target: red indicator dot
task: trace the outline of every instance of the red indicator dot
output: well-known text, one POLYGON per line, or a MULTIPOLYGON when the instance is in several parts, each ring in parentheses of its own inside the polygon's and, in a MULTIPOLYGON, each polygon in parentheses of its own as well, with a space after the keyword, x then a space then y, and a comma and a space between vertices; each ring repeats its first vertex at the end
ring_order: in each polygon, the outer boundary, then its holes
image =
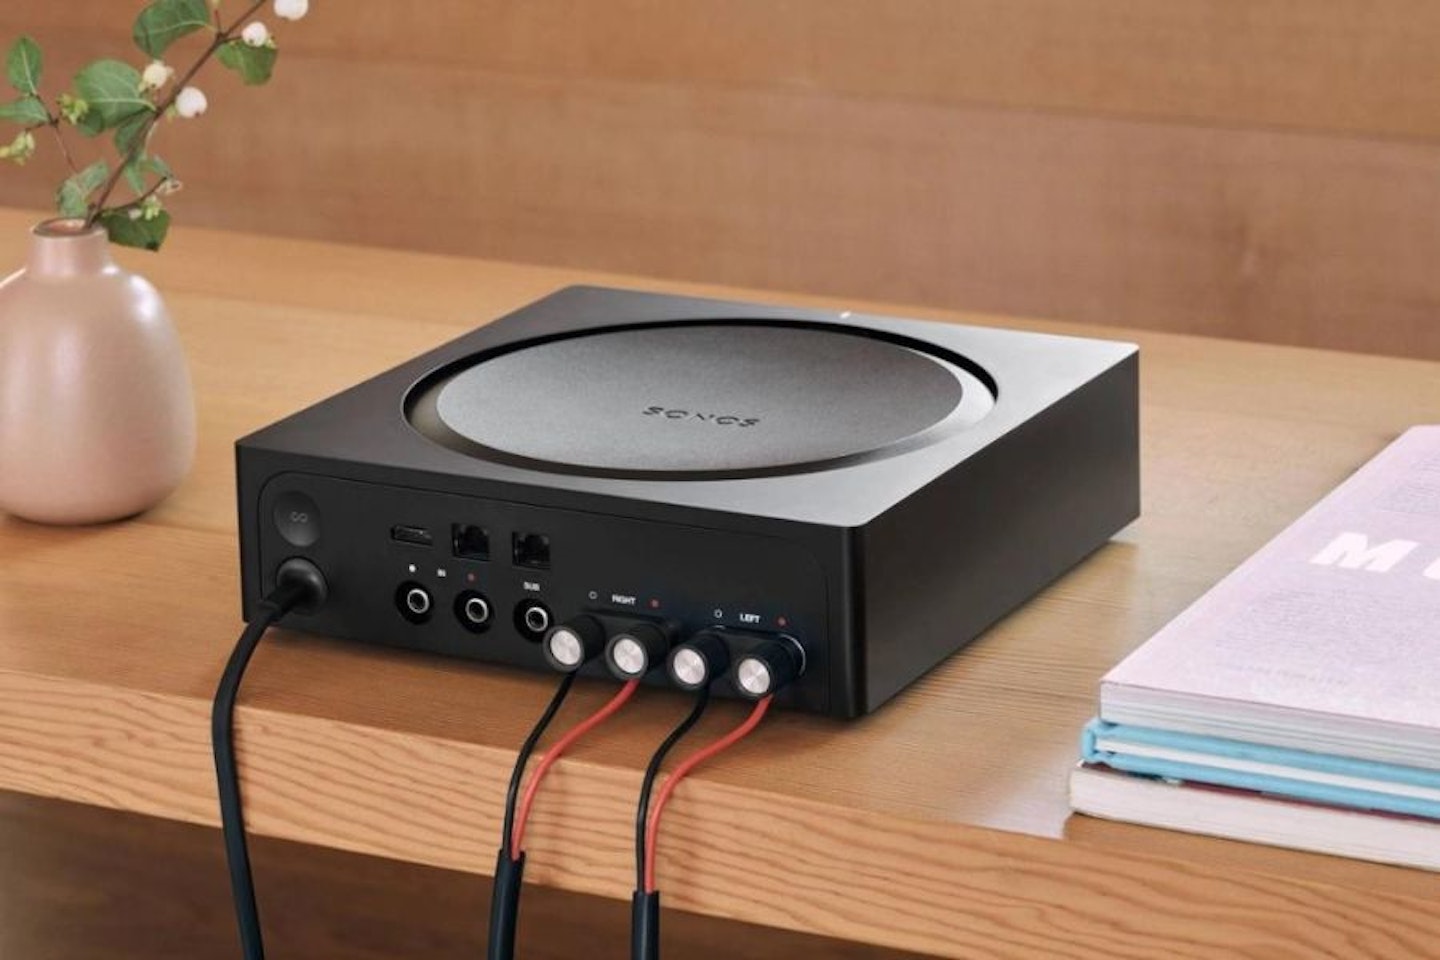
POLYGON ((661 605, 659 599, 653 599, 653 598, 649 600, 649 607, 652 609, 658 609, 661 605))
POLYGON ((789 624, 788 618, 784 616, 777 617, 777 625, 782 628, 787 627, 789 624))
POLYGON ((472 572, 466 574, 466 580, 468 583, 472 583, 476 582, 477 578, 476 574, 472 572))

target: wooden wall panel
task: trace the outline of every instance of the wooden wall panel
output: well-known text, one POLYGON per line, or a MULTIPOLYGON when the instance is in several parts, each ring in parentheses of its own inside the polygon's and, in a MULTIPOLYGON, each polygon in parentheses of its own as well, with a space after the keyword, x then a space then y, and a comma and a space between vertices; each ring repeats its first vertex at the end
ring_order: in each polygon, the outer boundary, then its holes
MULTIPOLYGON (((316 0, 310 19, 284 37, 287 50, 300 56, 409 63, 561 78, 771 89, 1190 120, 1221 125, 1268 125, 1413 137, 1440 135, 1440 8, 1431 0, 1010 0, 455 0, 398 3, 393 0, 316 0)), ((9 0, 0 25, 53 34, 126 22, 141 0, 9 0)))
MULTIPOLYGON (((1141 0, 671 0, 393 3, 388 0, 316 0, 309 20, 285 29, 278 81, 264 91, 236 91, 228 77, 211 77, 212 115, 165 131, 164 152, 192 182, 175 205, 189 222, 793 290, 1440 357, 1440 107, 1440 6, 1417 1, 1221 0, 1167 5, 1141 0)), ((0 36, 27 28, 48 44, 61 77, 88 55, 122 46, 133 3, 12 0, 0 13, 0 36)), ((42 163, 0 179, 0 203, 43 203, 56 167, 42 163)))

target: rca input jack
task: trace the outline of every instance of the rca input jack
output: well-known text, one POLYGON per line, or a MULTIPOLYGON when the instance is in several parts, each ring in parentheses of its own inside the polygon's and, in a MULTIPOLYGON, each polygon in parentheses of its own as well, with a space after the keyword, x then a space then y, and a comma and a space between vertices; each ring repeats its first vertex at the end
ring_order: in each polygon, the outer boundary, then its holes
POLYGON ((454 605, 455 616, 462 626, 471 632, 478 633, 488 630, 491 623, 493 611, 488 599, 477 591, 464 591, 457 596, 454 605))
POLYGON ((412 581, 407 581, 397 588, 395 599, 397 609, 403 618, 413 624, 422 624, 429 620, 433 611, 433 597, 427 588, 420 584, 412 581))

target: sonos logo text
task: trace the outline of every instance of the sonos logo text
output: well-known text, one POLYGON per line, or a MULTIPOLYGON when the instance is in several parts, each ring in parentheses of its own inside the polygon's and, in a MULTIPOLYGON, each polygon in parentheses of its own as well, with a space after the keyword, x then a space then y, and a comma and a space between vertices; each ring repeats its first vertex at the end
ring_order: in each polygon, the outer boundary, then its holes
POLYGON ((752 427, 760 423, 760 418, 749 418, 732 415, 701 412, 680 408, 671 408, 653 404, 642 411, 643 415, 661 417, 672 420, 683 420, 703 422, 723 426, 732 426, 745 428, 752 427))

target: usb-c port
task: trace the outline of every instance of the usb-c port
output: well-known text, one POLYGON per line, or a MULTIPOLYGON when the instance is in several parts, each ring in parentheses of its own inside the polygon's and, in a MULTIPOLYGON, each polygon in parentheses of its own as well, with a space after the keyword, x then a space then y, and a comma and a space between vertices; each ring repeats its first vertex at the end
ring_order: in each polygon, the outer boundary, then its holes
POLYGON ((392 540, 413 545, 429 547, 433 545, 433 537, 429 530, 423 527, 408 525, 396 525, 391 528, 391 534, 392 540))

